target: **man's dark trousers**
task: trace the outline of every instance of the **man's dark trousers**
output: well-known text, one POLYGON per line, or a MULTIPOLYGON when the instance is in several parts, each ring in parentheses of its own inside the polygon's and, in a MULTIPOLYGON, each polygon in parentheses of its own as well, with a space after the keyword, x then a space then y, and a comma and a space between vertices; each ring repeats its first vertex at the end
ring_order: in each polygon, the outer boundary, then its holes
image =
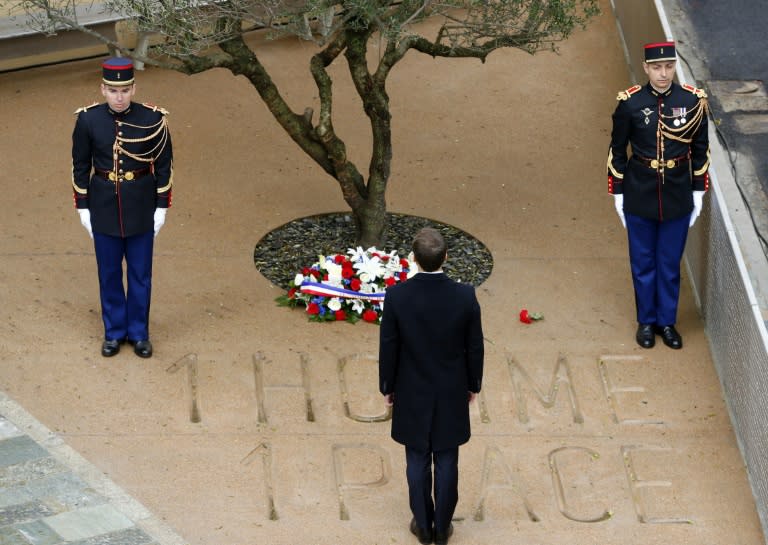
POLYGON ((673 220, 658 221, 626 213, 626 218, 631 268, 635 293, 638 323, 662 326, 674 325, 676 323, 680 286, 680 265, 686 242, 689 226, 690 214, 673 220))
POLYGON ((152 259, 153 251, 154 231, 123 238, 94 233, 94 244, 98 269, 102 314, 105 330, 105 339, 137 341, 149 340, 148 323, 151 293, 152 259), (123 258, 126 262, 127 284, 127 293, 123 283, 123 258))
POLYGON ((410 506, 419 527, 423 529, 429 530, 433 527, 444 532, 450 524, 458 499, 458 447, 435 451, 422 451, 406 446, 406 474, 409 487, 409 494, 410 506), (434 461, 434 502, 432 492, 432 465, 434 461))

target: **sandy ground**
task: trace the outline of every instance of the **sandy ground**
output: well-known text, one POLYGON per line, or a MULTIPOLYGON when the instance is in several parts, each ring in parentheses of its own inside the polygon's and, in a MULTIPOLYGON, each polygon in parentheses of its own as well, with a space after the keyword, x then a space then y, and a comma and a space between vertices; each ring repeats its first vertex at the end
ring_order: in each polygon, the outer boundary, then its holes
MULTIPOLYGON (((406 528, 409 520, 402 449, 389 439, 389 422, 359 422, 384 411, 376 382, 377 327, 366 324, 310 324, 302 313, 274 306, 279 290, 258 273, 252 262, 253 245, 268 231, 294 218, 346 208, 336 184, 309 161, 279 128, 247 81, 220 70, 191 77, 151 69, 139 74, 138 97, 170 109, 176 160, 174 205, 157 240, 151 330, 156 357, 142 361, 127 350, 109 360, 98 354, 102 335, 93 249, 73 210, 70 181, 70 137, 76 108, 98 100, 99 61, 92 60, 0 75, 0 146, 4 212, 0 218, 0 382, 2 389, 195 545, 416 543, 406 528)), ((487 341, 485 390, 473 410, 473 439, 461 450, 461 490, 453 543, 759 545, 763 540, 749 486, 688 284, 684 288, 678 326, 687 344, 679 353, 660 345, 646 352, 634 344, 634 309, 624 234, 604 187, 605 157, 616 91, 629 85, 609 5, 603 17, 564 44, 559 55, 501 51, 487 61, 436 60, 414 53, 393 71, 389 84, 395 147, 388 197, 390 210, 434 218, 458 226, 482 240, 495 256, 493 275, 478 289, 487 341), (521 307, 544 313, 546 320, 526 327, 515 316, 521 307)), ((311 47, 284 41, 262 44, 259 54, 296 111, 316 103, 307 67, 311 47)), ((362 171, 371 140, 344 66, 332 66, 338 100, 335 123, 362 171)))

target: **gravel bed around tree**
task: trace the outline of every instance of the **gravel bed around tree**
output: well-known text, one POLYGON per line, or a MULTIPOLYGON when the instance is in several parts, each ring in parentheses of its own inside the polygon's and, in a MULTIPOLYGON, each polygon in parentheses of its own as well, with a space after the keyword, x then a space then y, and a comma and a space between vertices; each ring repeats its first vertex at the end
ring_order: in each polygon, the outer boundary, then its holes
MULTIPOLYGON (((351 213, 338 212, 295 219, 267 233, 256 245, 254 252, 254 262, 257 270, 275 285, 288 289, 289 283, 301 269, 318 261, 318 255, 342 253, 355 246, 355 228, 351 213)), ((423 227, 432 227, 442 232, 448 247, 448 259, 443 268, 447 275, 455 280, 478 286, 488 278, 493 268, 493 259, 491 253, 481 241, 456 227, 422 217, 400 214, 388 213, 388 223, 385 233, 386 244, 380 250, 388 251, 396 250, 403 258, 410 253, 412 240, 417 231, 423 227)))

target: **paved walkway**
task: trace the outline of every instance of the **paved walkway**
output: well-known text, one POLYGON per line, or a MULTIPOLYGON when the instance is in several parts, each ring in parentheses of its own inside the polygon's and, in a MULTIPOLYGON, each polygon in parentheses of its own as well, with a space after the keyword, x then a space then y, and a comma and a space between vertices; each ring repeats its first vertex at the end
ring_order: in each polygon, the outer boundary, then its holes
POLYGON ((0 545, 174 545, 184 543, 181 538, 83 458, 6 395, 0 391, 0 545))

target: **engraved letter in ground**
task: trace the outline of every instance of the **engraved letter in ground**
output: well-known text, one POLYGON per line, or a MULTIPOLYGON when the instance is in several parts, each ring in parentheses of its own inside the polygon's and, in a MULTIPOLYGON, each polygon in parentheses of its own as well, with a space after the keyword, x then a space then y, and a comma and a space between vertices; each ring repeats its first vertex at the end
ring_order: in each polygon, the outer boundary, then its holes
POLYGON ((391 474, 391 467, 388 453, 381 447, 369 444, 360 443, 358 444, 333 444, 332 449, 334 476, 338 496, 340 520, 350 520, 349 512, 346 503, 345 492, 352 489, 376 488, 384 485, 389 481, 391 474), (364 478, 372 472, 376 473, 372 477, 364 478), (372 457, 375 461, 371 462, 372 457))
POLYGON ((507 365, 513 388, 514 399, 517 409, 518 418, 521 423, 525 424, 529 423, 529 418, 526 397, 523 390, 523 383, 527 384, 534 393, 543 408, 550 409, 554 407, 557 400, 558 393, 563 385, 568 397, 574 423, 584 423, 584 418, 580 409, 577 396, 574 388, 571 370, 567 359, 564 355, 560 354, 554 368, 548 392, 544 393, 531 378, 527 371, 511 356, 507 356, 507 365))
POLYGON ((193 424, 201 422, 201 418, 198 403, 198 358, 196 353, 191 353, 184 356, 171 365, 166 371, 170 373, 174 373, 183 368, 187 368, 188 385, 190 404, 190 420, 193 424))

